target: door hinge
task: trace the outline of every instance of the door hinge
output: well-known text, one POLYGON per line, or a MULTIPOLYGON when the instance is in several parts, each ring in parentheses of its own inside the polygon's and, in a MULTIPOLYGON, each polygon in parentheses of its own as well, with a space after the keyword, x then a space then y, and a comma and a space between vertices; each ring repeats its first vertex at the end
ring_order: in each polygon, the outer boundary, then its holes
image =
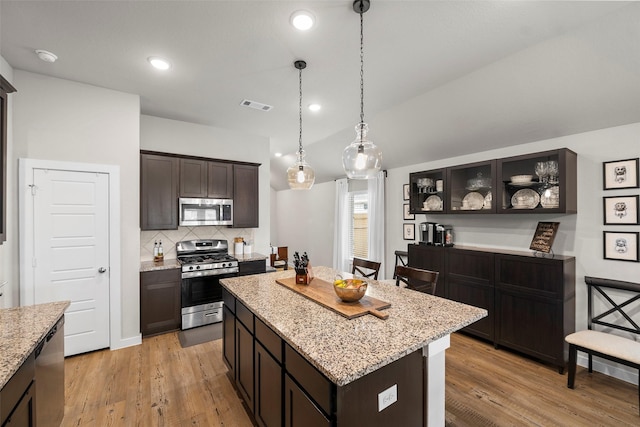
POLYGON ((37 187, 36 185, 32 184, 28 186, 30 187, 32 196, 35 196, 36 195, 37 187))

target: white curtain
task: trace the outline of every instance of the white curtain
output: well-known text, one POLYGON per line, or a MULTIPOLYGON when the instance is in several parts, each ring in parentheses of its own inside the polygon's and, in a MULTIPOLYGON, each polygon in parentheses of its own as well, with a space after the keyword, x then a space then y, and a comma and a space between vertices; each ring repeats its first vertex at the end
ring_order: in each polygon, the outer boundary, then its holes
POLYGON ((385 172, 380 170, 374 178, 368 180, 368 258, 370 260, 382 263, 380 270, 382 274, 378 277, 384 280, 385 238, 385 216, 384 212, 385 208, 385 172))
POLYGON ((334 221, 334 237, 333 260, 333 268, 340 271, 350 271, 349 248, 349 238, 351 223, 349 204, 348 181, 346 178, 336 180, 335 218, 334 221))

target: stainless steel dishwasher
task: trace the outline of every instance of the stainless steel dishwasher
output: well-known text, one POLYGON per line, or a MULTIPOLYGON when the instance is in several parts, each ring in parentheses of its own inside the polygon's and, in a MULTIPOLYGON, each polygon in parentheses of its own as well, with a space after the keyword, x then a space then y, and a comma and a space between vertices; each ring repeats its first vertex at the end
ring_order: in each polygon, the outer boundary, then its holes
POLYGON ((35 353, 36 368, 35 373, 35 389, 36 423, 38 427, 60 426, 64 413, 64 315, 41 341, 36 348, 35 353))

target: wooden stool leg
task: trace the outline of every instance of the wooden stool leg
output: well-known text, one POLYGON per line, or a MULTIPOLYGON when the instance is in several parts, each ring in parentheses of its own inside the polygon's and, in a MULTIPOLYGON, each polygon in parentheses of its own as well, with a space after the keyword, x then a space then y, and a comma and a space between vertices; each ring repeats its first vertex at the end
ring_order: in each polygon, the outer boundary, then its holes
POLYGON ((591 374, 593 371, 593 360, 592 355, 590 352, 588 355, 588 370, 591 374))
POLYGON ((568 380, 567 384, 568 388, 573 389, 574 387, 576 369, 577 361, 577 349, 574 345, 570 344, 569 347, 568 375, 568 380))

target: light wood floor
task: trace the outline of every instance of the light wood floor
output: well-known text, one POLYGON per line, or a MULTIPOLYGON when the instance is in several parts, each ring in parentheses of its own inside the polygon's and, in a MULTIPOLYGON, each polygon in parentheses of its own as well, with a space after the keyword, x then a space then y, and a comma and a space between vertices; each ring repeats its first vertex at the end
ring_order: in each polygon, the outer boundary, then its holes
MULTIPOLYGON (((65 359, 66 395, 64 426, 203 426, 248 427, 252 425, 226 375, 226 370, 221 358, 221 340, 181 349, 176 332, 144 339, 142 345, 115 351, 99 351, 65 359)), ((637 386, 596 373, 589 374, 586 369, 578 367, 575 391, 566 388, 567 376, 558 374, 556 369, 504 350, 495 350, 492 345, 460 334, 454 334, 447 354, 446 373, 446 426, 639 426, 637 386)))

